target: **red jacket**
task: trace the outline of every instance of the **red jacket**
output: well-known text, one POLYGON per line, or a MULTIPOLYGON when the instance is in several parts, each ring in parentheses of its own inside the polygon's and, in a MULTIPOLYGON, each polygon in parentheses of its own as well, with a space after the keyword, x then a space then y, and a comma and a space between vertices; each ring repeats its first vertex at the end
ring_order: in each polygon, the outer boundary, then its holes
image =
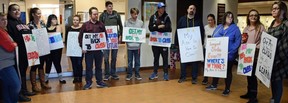
POLYGON ((10 38, 8 33, 2 28, 0 28, 0 40, 1 38, 0 42, 0 46, 3 48, 5 48, 3 49, 9 52, 13 52, 14 51, 16 46, 12 43, 16 43, 14 42, 13 42, 11 38, 10 38))

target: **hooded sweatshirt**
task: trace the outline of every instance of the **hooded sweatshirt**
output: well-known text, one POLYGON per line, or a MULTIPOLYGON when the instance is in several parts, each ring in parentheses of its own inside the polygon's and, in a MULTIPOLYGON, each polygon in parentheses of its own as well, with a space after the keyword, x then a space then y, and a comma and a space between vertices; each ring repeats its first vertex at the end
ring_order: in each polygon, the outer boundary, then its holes
POLYGON ((228 48, 228 61, 234 61, 235 58, 237 53, 238 53, 238 49, 241 43, 242 38, 241 33, 237 25, 235 24, 231 24, 228 28, 224 30, 224 27, 221 23, 220 26, 219 24, 215 30, 214 29, 213 37, 229 37, 228 48))
MULTIPOLYGON (((144 28, 143 27, 143 22, 142 21, 138 19, 135 21, 131 18, 130 18, 126 21, 125 22, 124 26, 127 27, 144 28)), ((136 50, 140 49, 141 43, 132 42, 128 42, 126 43, 127 45, 128 50, 136 50)))
POLYGON ((113 9, 112 14, 110 14, 106 11, 108 10, 104 10, 102 14, 100 15, 99 22, 100 20, 103 24, 104 23, 105 26, 116 26, 118 27, 119 25, 118 32, 118 37, 122 35, 123 25, 122 26, 121 16, 116 12, 118 11, 114 11, 113 9))
POLYGON ((172 32, 171 22, 169 17, 167 13, 165 11, 162 16, 160 16, 158 15, 158 11, 156 11, 155 14, 154 14, 150 17, 149 24, 149 30, 152 32, 156 31, 161 32, 172 32), (165 27, 163 28, 158 28, 159 25, 165 25, 165 27))

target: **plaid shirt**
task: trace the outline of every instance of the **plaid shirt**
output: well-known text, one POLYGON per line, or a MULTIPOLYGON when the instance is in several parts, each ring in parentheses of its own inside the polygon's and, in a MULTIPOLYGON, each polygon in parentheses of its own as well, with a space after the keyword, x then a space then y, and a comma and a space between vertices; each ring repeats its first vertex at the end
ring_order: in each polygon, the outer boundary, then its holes
POLYGON ((271 80, 273 81, 276 80, 282 80, 287 76, 288 72, 288 21, 286 20, 282 22, 282 24, 276 27, 272 27, 275 21, 272 22, 270 27, 268 29, 268 34, 269 34, 277 38, 277 46, 274 61, 273 67, 271 80))
MULTIPOLYGON (((31 21, 27 24, 31 30, 34 29, 41 29, 36 27, 38 26, 33 22, 35 21, 31 21)), ((41 20, 40 22, 41 28, 46 28, 46 27, 45 23, 41 20)))

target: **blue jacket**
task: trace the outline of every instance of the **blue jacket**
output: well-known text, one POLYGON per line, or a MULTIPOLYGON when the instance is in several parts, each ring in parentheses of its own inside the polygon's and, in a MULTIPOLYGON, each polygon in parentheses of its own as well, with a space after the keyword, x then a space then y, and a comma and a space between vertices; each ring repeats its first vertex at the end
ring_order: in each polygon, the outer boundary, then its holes
POLYGON ((213 37, 229 37, 228 48, 228 61, 233 61, 235 58, 238 52, 238 49, 241 43, 242 38, 241 33, 237 25, 236 24, 232 24, 225 30, 224 31, 224 27, 221 23, 220 26, 219 24, 215 30, 214 29, 213 37))

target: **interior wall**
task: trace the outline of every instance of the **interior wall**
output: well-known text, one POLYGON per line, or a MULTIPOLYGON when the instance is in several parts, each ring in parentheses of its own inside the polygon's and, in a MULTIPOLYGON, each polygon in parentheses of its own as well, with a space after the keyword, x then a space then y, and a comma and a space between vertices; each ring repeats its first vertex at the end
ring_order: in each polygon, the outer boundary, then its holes
POLYGON ((3 11, 4 10, 6 11, 4 11, 6 14, 7 12, 10 0, 0 0, 1 7, 0 8, 0 12, 4 12, 3 11), (3 8, 3 3, 4 5, 4 9, 3 8))
MULTIPOLYGON (((215 15, 215 19, 217 20, 217 5, 218 3, 225 4, 225 7, 226 11, 230 11, 234 14, 234 18, 238 18, 237 17, 238 11, 238 0, 203 0, 203 24, 206 25, 207 23, 207 15, 210 14, 210 13, 215 15)), ((235 21, 237 24, 237 19, 235 19, 234 23, 235 21)))

